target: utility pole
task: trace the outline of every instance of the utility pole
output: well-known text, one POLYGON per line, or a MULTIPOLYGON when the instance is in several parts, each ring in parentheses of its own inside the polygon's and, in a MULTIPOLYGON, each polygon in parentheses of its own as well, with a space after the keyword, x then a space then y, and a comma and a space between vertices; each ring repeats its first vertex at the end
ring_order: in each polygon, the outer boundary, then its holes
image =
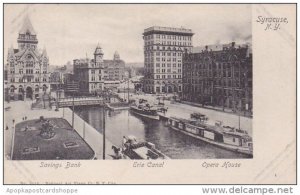
POLYGON ((128 92, 128 104, 129 102, 129 77, 128 80, 128 90, 127 88, 128 92))
POLYGON ((103 103, 103 111, 102 109, 103 114, 102 112, 103 118, 103 129, 102 127, 103 131, 103 160, 105 160, 105 144, 106 146, 105 141, 105 106, 103 103))
POLYGON ((73 107, 72 112, 72 128, 74 131, 74 92, 71 94, 73 94, 72 101, 72 109, 73 107))
POLYGON ((12 138, 11 148, 10 159, 13 160, 13 154, 14 150, 13 152, 14 148, 15 134, 15 121, 13 118, 13 122, 12 120, 13 123, 12 138))
POLYGON ((125 89, 125 84, 124 86, 124 96, 123 97, 125 102, 126 97, 125 99, 126 92, 125 89))

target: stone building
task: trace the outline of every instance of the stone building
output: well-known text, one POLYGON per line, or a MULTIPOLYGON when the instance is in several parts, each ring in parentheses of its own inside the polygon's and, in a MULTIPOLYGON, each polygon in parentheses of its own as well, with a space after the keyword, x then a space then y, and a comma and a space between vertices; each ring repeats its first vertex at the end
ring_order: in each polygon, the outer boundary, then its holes
POLYGON ((104 60, 104 80, 109 81, 120 81, 124 80, 124 79, 125 62, 124 61, 120 59, 120 56, 118 52, 116 51, 114 55, 114 56, 113 60, 104 60))
POLYGON ((144 30, 143 36, 144 42, 144 71, 143 88, 144 92, 149 93, 165 93, 182 92, 182 55, 185 50, 191 51, 192 47, 192 39, 193 33, 191 29, 179 28, 174 28, 153 26, 144 30))
POLYGON ((25 17, 22 28, 20 29, 18 39, 17 38, 18 47, 19 48, 15 49, 11 46, 8 51, 7 63, 5 68, 7 72, 7 83, 8 99, 13 100, 23 100, 37 98, 41 98, 42 95, 49 92, 50 89, 49 84, 49 74, 48 76, 49 59, 45 48, 41 52, 38 48, 38 41, 36 33, 28 17, 25 17))
POLYGON ((206 46, 203 48, 194 48, 192 52, 186 52, 183 56, 183 91, 182 98, 183 100, 197 103, 204 105, 214 106, 235 111, 247 111, 252 112, 252 53, 250 45, 241 45, 237 46, 234 42, 230 44, 206 46))
POLYGON ((95 50, 93 59, 86 58, 73 60, 74 74, 74 80, 79 83, 79 92, 88 94, 92 93, 96 93, 100 92, 105 89, 106 85, 105 86, 105 81, 119 81, 123 79, 125 63, 122 59, 121 61, 119 54, 116 52, 113 60, 104 60, 103 57, 104 54, 101 47, 100 48, 99 43, 95 50))

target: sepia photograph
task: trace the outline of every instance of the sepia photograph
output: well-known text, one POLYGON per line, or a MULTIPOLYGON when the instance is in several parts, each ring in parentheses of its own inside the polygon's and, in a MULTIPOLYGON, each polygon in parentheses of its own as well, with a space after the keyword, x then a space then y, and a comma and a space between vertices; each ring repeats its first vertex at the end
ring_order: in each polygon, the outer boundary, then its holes
MULTIPOLYGON (((211 6, 212 10, 219 9, 218 14, 207 18, 199 25, 198 20, 187 17, 178 22, 172 20, 178 13, 172 11, 177 5, 160 8, 160 12, 166 12, 167 17, 154 16, 150 13, 158 7, 154 5, 144 5, 143 11, 134 9, 135 5, 124 5, 120 11, 117 5, 5 5, 5 51, 6 55, 5 72, 5 157, 12 160, 52 160, 75 159, 121 160, 126 159, 188 159, 253 158, 252 123, 252 66, 251 5, 211 6), (238 6, 241 17, 223 17, 224 15, 233 14, 238 6)), ((198 10, 202 6, 195 6, 198 10)))
POLYGON ((295 147, 296 143, 295 118, 295 56, 295 5, 214 4, 3 4, 3 148, 5 180, 9 183, 63 184, 74 181, 97 184, 98 180, 105 183, 216 183, 273 183, 278 177, 283 182, 292 182, 295 177, 277 173, 277 162, 289 163, 292 173, 295 168, 295 147), (104 170, 113 172, 107 175, 86 176, 104 170), (9 171, 16 171, 21 177, 12 178, 9 171), (147 182, 139 178, 144 174, 148 175, 147 182), (122 175, 125 169, 130 173, 122 175), (282 100, 283 96, 291 101, 282 100), (82 176, 76 175, 78 170, 82 176), (179 179, 179 175, 187 175, 179 179))

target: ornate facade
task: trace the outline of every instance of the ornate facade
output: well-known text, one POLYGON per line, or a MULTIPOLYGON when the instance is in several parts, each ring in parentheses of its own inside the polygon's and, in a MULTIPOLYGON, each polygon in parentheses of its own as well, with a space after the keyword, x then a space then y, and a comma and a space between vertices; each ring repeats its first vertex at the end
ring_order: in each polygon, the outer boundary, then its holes
POLYGON ((6 67, 7 75, 7 80, 8 98, 11 100, 24 100, 28 99, 41 98, 41 96, 50 90, 49 83, 48 66, 49 68, 49 59, 45 48, 41 52, 38 48, 38 41, 36 33, 28 17, 25 17, 23 25, 19 33, 17 41, 19 47, 15 50, 13 47, 9 48, 6 67))
POLYGON ((79 84, 79 92, 84 93, 95 93, 100 92, 105 89, 106 85, 105 86, 105 81, 120 81, 123 79, 125 63, 122 59, 121 61, 119 54, 116 52, 113 60, 104 60, 103 57, 104 54, 101 47, 98 45, 95 50, 93 59, 86 58, 82 59, 77 59, 73 60, 74 70, 74 78, 79 84))
POLYGON ((154 26, 144 30, 143 36, 144 42, 144 73, 143 88, 144 92, 149 93, 165 93, 182 92, 182 55, 185 50, 190 51, 192 47, 192 38, 193 34, 191 29, 162 27, 154 26))
POLYGON ((250 46, 246 45, 238 46, 237 47, 234 42, 230 44, 214 46, 207 46, 199 50, 199 48, 195 48, 193 52, 185 53, 183 57, 183 91, 182 98, 183 100, 197 103, 204 105, 214 106, 235 111, 248 111, 251 115, 252 111, 252 52, 250 46))

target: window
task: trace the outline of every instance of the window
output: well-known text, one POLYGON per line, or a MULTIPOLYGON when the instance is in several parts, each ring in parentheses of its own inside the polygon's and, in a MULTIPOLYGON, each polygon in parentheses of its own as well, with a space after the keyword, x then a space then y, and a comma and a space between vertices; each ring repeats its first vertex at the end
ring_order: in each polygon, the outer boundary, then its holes
POLYGON ((233 142, 235 142, 235 138, 233 138, 233 142))
POLYGON ((19 74, 23 74, 23 69, 19 69, 19 74))
POLYGON ((156 67, 160 67, 160 64, 158 63, 156 63, 156 67))
POLYGON ((160 75, 156 75, 156 79, 160 79, 160 75))

